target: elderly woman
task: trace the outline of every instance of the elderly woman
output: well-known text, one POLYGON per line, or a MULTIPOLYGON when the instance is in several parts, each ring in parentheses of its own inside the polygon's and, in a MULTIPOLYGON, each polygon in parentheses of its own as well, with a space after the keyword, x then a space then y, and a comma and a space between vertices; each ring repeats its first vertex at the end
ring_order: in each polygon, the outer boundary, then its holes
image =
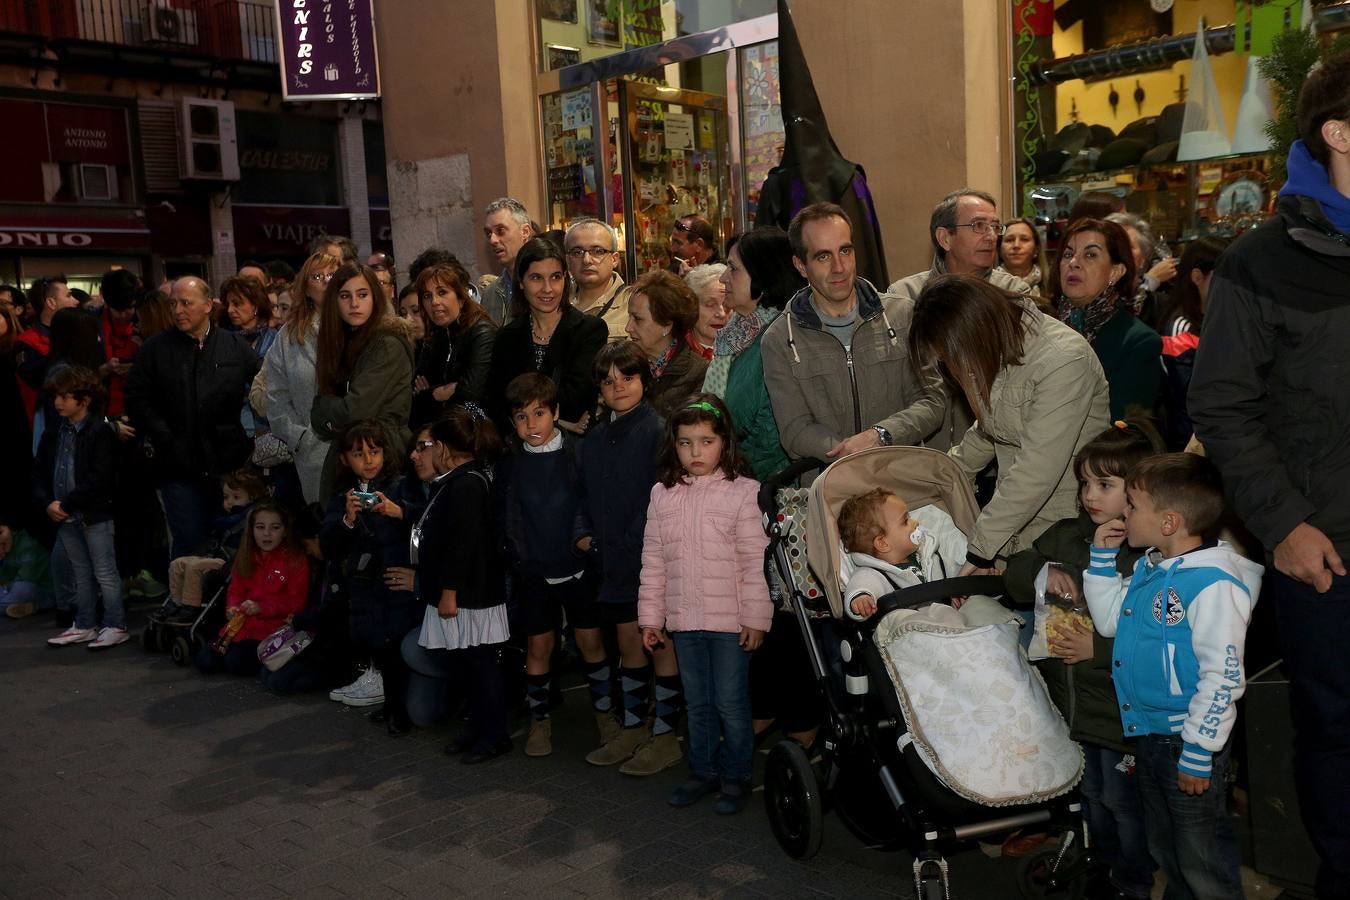
POLYGON ((771 225, 746 232, 730 241, 722 278, 732 316, 726 326, 719 331, 713 357, 704 380, 704 390, 722 397, 729 408, 739 444, 757 479, 762 480, 789 464, 783 449, 764 379, 760 343, 764 329, 776 318, 792 295, 806 284, 792 265, 792 252, 786 233, 771 225))
MULTIPOLYGON (((409 328, 394 313, 373 269, 349 262, 337 270, 328 287, 321 316, 316 357, 316 394, 311 409, 311 424, 316 434, 329 443, 357 420, 373 420, 383 427, 390 447, 407 447, 411 437, 408 425, 412 402, 413 352, 409 328)), ((338 460, 337 446, 330 443, 322 472, 320 495, 330 497, 338 460)))
MULTIPOLYGON (((249 344, 260 360, 264 360, 277 335, 276 329, 271 326, 272 303, 262 284, 256 278, 233 276, 222 283, 219 293, 229 319, 238 332, 249 344)), ((246 433, 251 439, 268 430, 268 423, 264 415, 255 412, 247 399, 243 405, 241 419, 246 433)))
POLYGON ((315 371, 320 313, 328 286, 340 264, 340 259, 321 252, 309 257, 303 265, 290 292, 292 303, 289 317, 267 355, 264 364, 266 387, 266 412, 271 432, 285 442, 293 456, 303 498, 306 504, 323 503, 326 499, 320 491, 320 481, 327 452, 327 439, 317 435, 311 427, 311 409, 315 394, 315 371))
POLYGON ((638 279, 630 294, 627 333, 647 357, 651 365, 653 378, 647 397, 662 417, 667 418, 690 396, 701 389, 709 362, 692 348, 686 337, 698 319, 698 298, 680 278, 664 270, 654 270, 638 279))
POLYGON ((1025 218, 1016 218, 1005 223, 1004 232, 1000 239, 999 253, 1002 266, 1007 272, 1021 279, 1030 286, 1032 295, 1039 298, 1048 294, 1046 271, 1047 264, 1040 232, 1032 220, 1025 218))
POLYGON ((949 454, 973 478, 997 458, 998 476, 993 495, 982 511, 969 538, 967 563, 961 575, 993 569, 995 559, 1023 550, 1054 522, 1077 515, 1078 484, 1071 463, 1080 448, 1108 426, 1108 391, 1101 365, 1083 337, 1059 322, 1038 312, 1030 298, 1008 293, 974 276, 941 276, 930 281, 916 301, 909 337, 911 357, 919 368, 938 367, 953 389, 966 397, 978 419, 949 454))
POLYGON ((1155 236, 1146 220, 1139 216, 1125 212, 1114 212, 1104 217, 1104 221, 1115 223, 1123 228, 1128 238, 1135 266, 1136 278, 1135 291, 1131 300, 1132 308, 1136 315, 1151 327, 1158 327, 1158 293, 1162 286, 1172 281, 1177 276, 1177 260, 1173 258, 1165 242, 1155 236))
POLYGON ((1132 308, 1136 270, 1130 242, 1125 230, 1114 222, 1083 218, 1070 224, 1063 237, 1057 268, 1060 295, 1056 302, 1056 315, 1085 337, 1098 356, 1110 388, 1110 415, 1114 421, 1133 411, 1151 412, 1157 399, 1161 376, 1160 355, 1163 343, 1157 333, 1138 319, 1132 308))
POLYGON ((418 358, 414 386, 413 427, 433 421, 452 406, 472 403, 482 408, 485 403, 497 327, 484 308, 467 292, 471 278, 459 262, 434 264, 421 271, 415 283, 421 304, 421 319, 427 323, 426 335, 418 358))
POLYGON ((727 268, 723 263, 698 265, 684 275, 685 282, 699 300, 698 318, 686 337, 690 347, 707 361, 714 357, 714 348, 717 332, 727 324, 729 314, 726 305, 726 288, 721 276, 727 268))
POLYGON ((501 432, 511 434, 510 411, 505 400, 505 388, 514 377, 527 372, 538 372, 548 376, 557 385, 560 414, 559 427, 578 433, 584 432, 597 401, 598 388, 593 379, 592 366, 596 355, 609 339, 604 319, 581 312, 570 302, 571 286, 563 248, 549 237, 536 237, 527 241, 516 256, 514 283, 517 287, 512 296, 513 309, 510 320, 497 333, 492 353, 487 401, 501 432))

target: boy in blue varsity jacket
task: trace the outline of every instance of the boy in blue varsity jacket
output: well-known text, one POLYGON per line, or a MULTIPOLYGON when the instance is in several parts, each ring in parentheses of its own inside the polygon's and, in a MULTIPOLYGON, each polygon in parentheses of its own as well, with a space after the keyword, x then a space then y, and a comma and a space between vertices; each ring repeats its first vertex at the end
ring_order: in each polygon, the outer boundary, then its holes
POLYGON ((1230 739, 1238 700, 1246 687, 1243 665, 1245 635, 1259 589, 1263 567, 1239 556, 1226 543, 1205 541, 1224 509, 1219 474, 1211 462, 1191 453, 1157 455, 1138 464, 1126 478, 1127 502, 1124 522, 1113 520, 1096 529, 1083 591, 1098 629, 1107 637, 1114 635, 1112 669, 1125 737, 1133 740, 1151 854, 1167 874, 1169 888, 1185 886, 1184 896, 1200 899, 1240 897, 1239 850, 1226 806, 1230 739), (1128 580, 1118 576, 1114 559, 1126 537, 1133 547, 1149 547, 1128 580))

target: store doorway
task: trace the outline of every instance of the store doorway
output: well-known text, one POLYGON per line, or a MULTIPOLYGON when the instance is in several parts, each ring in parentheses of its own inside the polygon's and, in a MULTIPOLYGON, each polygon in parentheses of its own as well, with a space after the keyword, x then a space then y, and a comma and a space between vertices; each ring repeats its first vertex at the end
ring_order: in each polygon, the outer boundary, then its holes
POLYGON ((648 271, 670 266, 669 238, 675 221, 684 216, 699 215, 709 220, 717 234, 718 245, 725 241, 732 229, 730 146, 727 97, 717 94, 636 80, 620 81, 620 107, 623 112, 622 165, 623 209, 633 213, 623 216, 627 240, 627 270, 638 276, 648 271))

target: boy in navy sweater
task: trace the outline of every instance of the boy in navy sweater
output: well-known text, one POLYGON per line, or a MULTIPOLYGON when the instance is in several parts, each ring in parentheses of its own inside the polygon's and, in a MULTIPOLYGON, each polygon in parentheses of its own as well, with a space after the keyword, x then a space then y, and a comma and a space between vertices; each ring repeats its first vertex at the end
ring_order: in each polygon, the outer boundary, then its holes
POLYGON ((1127 502, 1124 522, 1113 520, 1096 529, 1083 591, 1100 632, 1114 638, 1112 669, 1125 737, 1133 740, 1151 854, 1167 874, 1170 892, 1174 884, 1199 900, 1242 897, 1238 847, 1226 806, 1231 731, 1236 717, 1235 704, 1245 689, 1243 658, 1245 634, 1259 590, 1263 567, 1237 555, 1226 543, 1205 541, 1224 509, 1220 476, 1211 462, 1194 454, 1176 453, 1152 457, 1138 464, 1126 478, 1127 502), (1115 556, 1126 537, 1132 546, 1149 548, 1126 581, 1116 571, 1115 556))
POLYGON ((611 718, 610 675, 602 637, 593 581, 588 575, 586 561, 573 545, 572 535, 581 499, 575 437, 557 427, 559 412, 557 388, 549 378, 537 373, 525 373, 510 381, 505 391, 517 440, 511 442, 511 455, 498 466, 505 554, 511 569, 513 592, 527 639, 526 683, 532 722, 525 746, 526 756, 539 757, 552 753, 551 722, 549 717, 550 663, 564 610, 582 657, 596 718, 603 735, 611 718))

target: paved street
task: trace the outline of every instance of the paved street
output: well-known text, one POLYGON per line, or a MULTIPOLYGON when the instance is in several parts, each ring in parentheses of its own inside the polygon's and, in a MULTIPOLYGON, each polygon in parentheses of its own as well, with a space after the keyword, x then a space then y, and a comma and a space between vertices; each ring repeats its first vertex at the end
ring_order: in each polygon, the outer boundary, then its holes
MULTIPOLYGON (((663 800, 681 772, 642 781, 585 765, 592 730, 582 691, 569 692, 566 707, 555 714, 555 755, 545 760, 529 760, 520 753, 480 767, 467 768, 441 753, 448 731, 422 731, 397 739, 323 696, 275 699, 249 680, 203 678, 131 643, 96 655, 83 648, 48 649, 43 622, 0 620, 0 740, 9 776, 0 788, 0 894, 7 897, 92 896, 428 896, 912 896, 907 858, 865 850, 831 817, 822 854, 807 864, 793 862, 776 847, 758 797, 739 818, 718 818, 708 802, 689 810, 671 810, 663 800)), ((1014 865, 973 852, 952 861, 956 897, 1012 898, 1014 865)))

